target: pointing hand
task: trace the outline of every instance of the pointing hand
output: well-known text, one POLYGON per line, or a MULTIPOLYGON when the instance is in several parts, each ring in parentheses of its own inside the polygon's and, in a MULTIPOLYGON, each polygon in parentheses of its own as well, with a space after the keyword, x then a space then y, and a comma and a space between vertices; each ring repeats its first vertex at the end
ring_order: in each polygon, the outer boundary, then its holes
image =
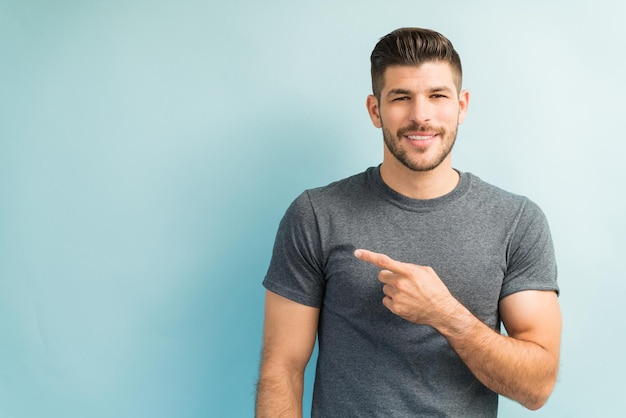
POLYGON ((443 282, 431 267, 423 266, 397 261, 386 255, 358 248, 354 253, 355 257, 380 268, 378 279, 384 284, 383 289, 384 296, 382 302, 391 312, 411 322, 418 324, 427 324, 435 327, 448 317, 453 314, 455 306, 459 303, 451 294, 443 282))

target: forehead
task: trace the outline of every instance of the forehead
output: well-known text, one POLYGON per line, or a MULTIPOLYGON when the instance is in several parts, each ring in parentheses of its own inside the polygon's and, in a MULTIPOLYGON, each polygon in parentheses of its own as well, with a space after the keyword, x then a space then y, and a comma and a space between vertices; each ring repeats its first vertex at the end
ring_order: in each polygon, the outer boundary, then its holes
POLYGON ((402 89, 416 90, 429 89, 433 87, 447 87, 454 90, 458 89, 456 78, 450 65, 446 62, 427 62, 417 66, 409 66, 401 65, 388 67, 385 71, 384 78, 383 92, 393 89, 404 88, 402 89))

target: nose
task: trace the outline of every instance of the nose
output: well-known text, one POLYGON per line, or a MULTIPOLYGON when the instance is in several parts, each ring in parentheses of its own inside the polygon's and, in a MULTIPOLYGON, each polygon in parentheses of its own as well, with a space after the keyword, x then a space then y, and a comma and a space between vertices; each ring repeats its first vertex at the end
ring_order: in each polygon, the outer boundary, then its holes
POLYGON ((430 102, 425 98, 419 97, 415 97, 411 104, 410 111, 410 119, 415 122, 419 124, 423 124, 431 121, 432 115, 432 106, 430 102))

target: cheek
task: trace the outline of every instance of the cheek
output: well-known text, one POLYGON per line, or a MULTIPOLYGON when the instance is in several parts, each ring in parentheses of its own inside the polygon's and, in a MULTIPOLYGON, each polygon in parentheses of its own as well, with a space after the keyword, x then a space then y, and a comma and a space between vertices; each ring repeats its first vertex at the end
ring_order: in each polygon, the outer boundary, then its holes
POLYGON ((441 115, 442 119, 441 118, 442 122, 444 120, 448 123, 456 125, 460 123, 464 117, 461 113, 460 109, 459 107, 455 107, 453 108, 445 109, 442 113, 441 115))
POLYGON ((397 127, 401 126, 406 117, 403 114, 399 109, 393 108, 386 108, 385 112, 381 113, 381 124, 389 128, 397 127))

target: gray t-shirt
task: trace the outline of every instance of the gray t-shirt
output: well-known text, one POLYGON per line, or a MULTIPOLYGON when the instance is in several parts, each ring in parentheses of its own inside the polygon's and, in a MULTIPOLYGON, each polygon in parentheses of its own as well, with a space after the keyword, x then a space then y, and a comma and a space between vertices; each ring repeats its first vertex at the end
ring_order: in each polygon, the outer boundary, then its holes
POLYGON ((319 351, 312 408, 312 417, 467 417, 497 416, 497 395, 479 382, 455 353, 445 338, 430 326, 413 324, 393 314, 382 305, 382 284, 377 280, 378 268, 353 257, 353 250, 362 248, 386 254, 394 259, 432 267, 457 299, 482 321, 495 330, 500 330, 498 303, 501 298, 523 290, 558 290, 553 246, 547 222, 538 206, 526 198, 509 193, 488 184, 470 173, 461 173, 459 185, 447 195, 432 200, 416 200, 398 194, 383 182, 377 167, 321 188, 305 191, 290 206, 280 224, 270 265, 263 284, 269 290, 302 304, 321 308, 318 332, 319 351))

